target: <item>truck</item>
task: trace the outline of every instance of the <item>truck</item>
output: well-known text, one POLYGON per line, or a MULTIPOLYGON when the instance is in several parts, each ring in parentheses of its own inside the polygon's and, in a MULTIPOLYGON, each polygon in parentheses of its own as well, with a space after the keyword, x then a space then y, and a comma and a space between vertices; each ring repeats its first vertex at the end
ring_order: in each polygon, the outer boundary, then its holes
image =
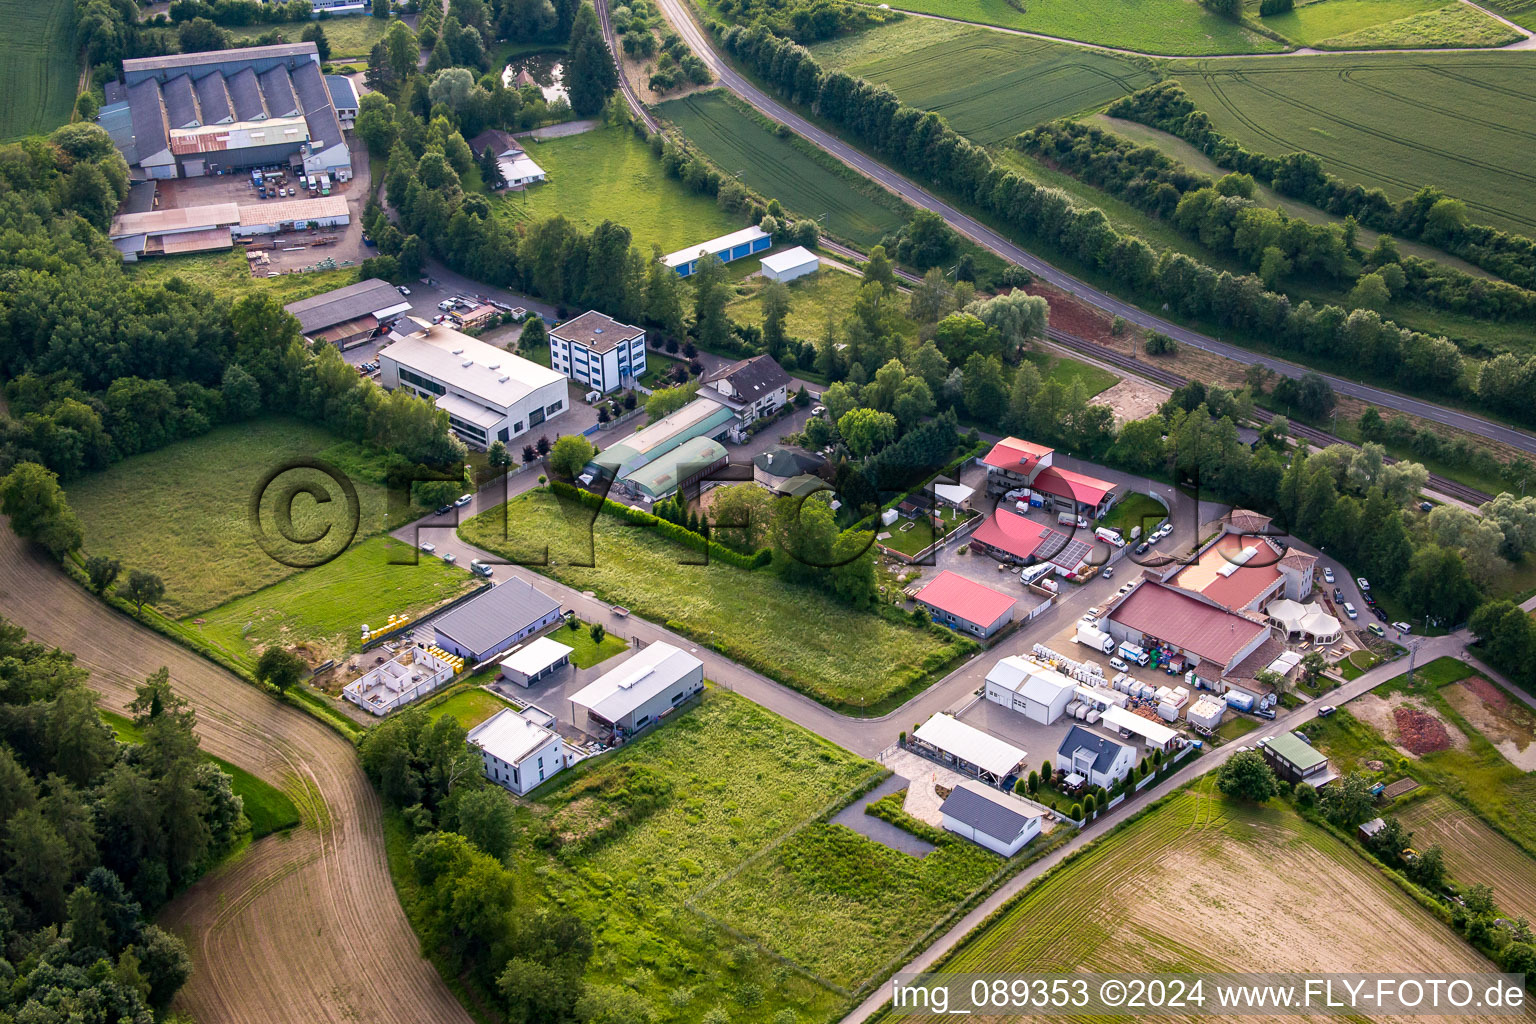
POLYGON ((1068 526, 1078 529, 1087 529, 1089 524, 1086 518, 1069 513, 1059 513, 1057 519, 1059 525, 1068 526))
POLYGON ((1149 663, 1150 657, 1147 651, 1140 647, 1125 641, 1118 648, 1119 657, 1144 667, 1149 663))
POLYGON ((1112 636, 1094 627, 1079 622, 1074 640, 1079 643, 1105 654, 1111 654, 1116 646, 1112 636))
POLYGON ((1104 527, 1100 527, 1094 530, 1096 538, 1117 548, 1125 547, 1125 541, 1118 531, 1104 527))

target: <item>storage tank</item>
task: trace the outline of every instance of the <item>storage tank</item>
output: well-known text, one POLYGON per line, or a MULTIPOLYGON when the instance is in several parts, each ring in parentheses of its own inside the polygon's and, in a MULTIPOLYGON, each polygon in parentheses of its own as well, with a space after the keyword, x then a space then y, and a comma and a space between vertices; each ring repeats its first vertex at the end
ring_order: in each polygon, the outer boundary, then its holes
POLYGON ((1157 712, 1160 718, 1170 723, 1178 720, 1178 709, 1168 702, 1161 702, 1158 707, 1157 712))
POLYGON ((1230 691, 1225 694, 1225 701, 1229 706, 1245 712, 1253 711, 1254 701, 1251 695, 1238 691, 1230 691))
POLYGON ((1095 627, 1084 624, 1079 624, 1074 638, 1076 642, 1084 645, 1105 654, 1111 653, 1115 647, 1115 642, 1111 636, 1095 627))

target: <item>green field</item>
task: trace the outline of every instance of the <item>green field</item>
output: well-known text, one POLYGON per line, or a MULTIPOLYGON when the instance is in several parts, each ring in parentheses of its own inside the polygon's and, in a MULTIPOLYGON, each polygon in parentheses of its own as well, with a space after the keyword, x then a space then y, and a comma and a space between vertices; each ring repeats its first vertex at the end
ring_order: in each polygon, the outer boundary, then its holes
POLYGON ((1097 108, 1154 82, 1160 76, 1143 62, 1099 51, 921 19, 911 19, 817 46, 813 52, 825 55, 826 65, 892 88, 905 103, 941 114, 955 130, 982 145, 997 144, 1039 123, 1097 108), (905 45, 893 52, 890 44, 899 40, 905 45), (962 67, 965 74, 947 73, 962 67))
POLYGON ((578 668, 589 668, 626 650, 628 645, 623 638, 607 632, 600 642, 594 642, 589 631, 589 623, 574 620, 579 628, 573 630, 566 626, 557 629, 548 634, 550 638, 572 648, 571 662, 578 668))
POLYGON ((550 491, 533 491, 467 521, 459 530, 464 540, 516 562, 528 562, 533 569, 682 632, 839 710, 855 713, 879 708, 927 682, 969 643, 848 606, 816 589, 789 583, 769 569, 746 571, 716 561, 697 566, 695 553, 649 531, 628 527, 612 515, 600 515, 590 527, 592 512, 584 506, 560 508, 550 491))
MULTIPOLYGON (((273 418, 217 428, 208 434, 129 459, 68 485, 68 500, 82 522, 85 552, 115 556, 127 569, 140 568, 158 573, 167 584, 162 610, 175 617, 203 611, 286 578, 299 571, 270 557, 253 536, 248 503, 265 475, 300 458, 317 458, 337 467, 352 480, 358 494, 361 519, 358 537, 376 533, 383 525, 387 499, 381 461, 323 429, 293 420, 273 418)), ((340 533, 346 517, 339 487, 314 471, 296 470, 282 476, 263 508, 263 521, 271 522, 272 493, 293 484, 312 483, 337 499, 323 505, 301 495, 293 501, 294 536, 313 535, 328 524, 340 533)))
POLYGON ((1055 355, 1037 350, 1028 350, 1023 355, 1024 359, 1034 364, 1039 371, 1042 382, 1056 380, 1070 387, 1074 381, 1081 381, 1089 398, 1096 396, 1119 382, 1120 378, 1109 370, 1068 357, 1055 355))
POLYGON ((313 652, 316 662, 360 649, 361 624, 381 629, 391 614, 400 613, 416 618, 438 605, 472 590, 479 581, 462 567, 451 566, 432 556, 420 555, 418 564, 395 564, 390 560, 412 557, 411 549, 391 537, 375 536, 359 542, 330 562, 295 574, 258 591, 198 614, 201 623, 189 627, 238 660, 250 660, 258 650, 277 642, 289 648, 301 645, 313 652))
POLYGON ((767 198, 775 198, 799 216, 815 218, 829 233, 865 247, 899 228, 907 218, 901 202, 800 141, 772 133, 758 119, 742 110, 719 89, 660 104, 657 113, 676 124, 690 141, 723 171, 767 198))
MULTIPOLYGON (((1231 970, 1233 950, 1245 949, 1262 931, 1266 971, 1371 971, 1389 962, 1394 970, 1436 969, 1487 970, 1487 962, 1453 932, 1341 841, 1285 808, 1226 801, 1208 781, 1176 794, 1043 878, 968 938, 942 963, 942 971, 960 973, 1077 971, 1113 952, 1113 970, 1173 973, 1231 970), (1274 887, 1252 885, 1250 872, 1284 881, 1284 899, 1276 899, 1274 887)), ((931 1022, 948 1017, 887 1015, 878 1019, 931 1022)))
MULTIPOLYGON (((785 322, 788 336, 819 342, 825 336, 828 319, 840 324, 849 313, 863 284, 861 276, 825 266, 817 273, 789 282, 790 310, 785 322)), ((728 308, 730 318, 739 324, 761 326, 763 319, 761 292, 766 280, 757 279, 744 285, 750 291, 732 300, 728 308)), ((903 336, 915 336, 916 325, 903 316, 903 336)), ((899 297, 898 306, 904 309, 906 300, 899 297)))
POLYGON ((243 247, 226 252, 150 258, 126 265, 125 272, 133 283, 154 284, 176 277, 221 296, 233 298, 258 290, 270 295, 279 303, 286 304, 355 282, 358 276, 357 268, 344 268, 306 273, 284 274, 276 278, 254 277, 249 273, 243 247))
POLYGON ((815 823, 815 817, 879 775, 880 769, 731 693, 711 688, 703 700, 628 746, 562 773, 517 812, 522 826, 511 860, 525 890, 583 918, 592 929, 595 947, 588 974, 592 982, 632 989, 652 1005, 656 1021, 696 1024, 706 1019, 768 1024, 787 1008, 801 1024, 835 1020, 845 996, 803 972, 809 968, 843 980, 863 979, 959 902, 1001 863, 998 858, 952 837, 921 861, 897 853, 844 828, 815 823), (728 1017, 709 1017, 718 1006, 728 1017))
POLYGON ((1493 887, 1499 908, 1509 916, 1536 920, 1536 861, 1449 797, 1437 794, 1411 803, 1396 813, 1404 826, 1413 831, 1413 848, 1421 850, 1435 843, 1442 847, 1450 877, 1463 886, 1480 883, 1493 887))
POLYGON ((1514 22, 1528 29, 1536 30, 1536 0, 1486 0, 1480 6, 1493 10, 1514 22))
POLYGON ((1320 48, 1343 49, 1391 49, 1481 47, 1500 47, 1523 38, 1522 34, 1482 12, 1462 3, 1456 2, 1443 7, 1323 40, 1317 44, 1320 48))
POLYGON ((671 251, 743 228, 746 223, 722 211, 711 197, 693 192, 678 180, 668 177, 645 143, 626 128, 607 128, 545 141, 529 139, 528 154, 545 170, 549 181, 521 192, 507 193, 492 201, 495 214, 511 223, 561 214, 588 231, 606 219, 630 228, 635 244, 648 254, 653 243, 671 251))
MULTIPOLYGON (((250 838, 254 841, 272 833, 293 828, 301 822, 298 809, 288 796, 267 782, 224 760, 210 755, 205 755, 231 777, 231 790, 243 800, 244 812, 250 825, 250 838)), ((141 731, 131 718, 98 708, 103 719, 113 730, 119 740, 128 743, 140 742, 141 731)))
MULTIPOLYGON (((1332 37, 1378 26, 1403 18, 1435 10, 1445 6, 1443 0, 1314 0, 1314 2, 1299 4, 1289 11, 1260 18, 1261 24, 1300 45, 1312 46, 1332 37)), ((1257 16, 1257 3, 1250 7, 1249 13, 1257 16)))
POLYGON ((367 58, 373 46, 382 39, 389 24, 387 20, 375 18, 366 13, 331 17, 317 22, 309 20, 294 22, 233 27, 228 30, 236 42, 255 39, 270 32, 277 31, 285 42, 298 42, 303 29, 314 24, 321 24, 330 46, 332 62, 337 62, 350 58, 367 58))
MULTIPOLYGON (((1054 37, 1128 49, 1152 55, 1192 55, 1275 52, 1284 48, 1280 44, 1218 15, 1192 0, 1030 0, 1016 5, 1008 0, 895 0, 890 7, 958 20, 1018 29, 1054 37)), ((960 69, 934 69, 941 76, 960 69)))
POLYGON ((432 722, 446 715, 455 718, 467 731, 503 709, 515 707, 510 702, 492 692, 474 685, 424 708, 432 722))
POLYGON ((1317 154, 1329 171, 1345 180, 1384 189, 1394 201, 1432 184, 1467 202, 1473 220, 1530 235, 1536 228, 1536 171, 1529 158, 1536 141, 1536 91, 1529 86, 1534 64, 1529 53, 1305 56, 1275 60, 1236 59, 1203 61, 1176 69, 1180 81, 1198 107, 1210 115, 1216 128, 1253 150, 1276 156, 1297 150, 1317 154))
POLYGON ((0 13, 7 26, 7 56, 0 71, 0 140, 8 140, 30 134, 45 133, 70 120, 77 89, 78 65, 73 38, 74 5, 68 0, 0 0, 0 13))
POLYGON ((1143 537, 1156 528, 1158 524, 1167 518, 1168 511, 1164 505, 1148 494, 1132 491, 1116 504, 1099 524, 1103 527, 1117 529, 1128 539, 1132 528, 1141 527, 1143 537))

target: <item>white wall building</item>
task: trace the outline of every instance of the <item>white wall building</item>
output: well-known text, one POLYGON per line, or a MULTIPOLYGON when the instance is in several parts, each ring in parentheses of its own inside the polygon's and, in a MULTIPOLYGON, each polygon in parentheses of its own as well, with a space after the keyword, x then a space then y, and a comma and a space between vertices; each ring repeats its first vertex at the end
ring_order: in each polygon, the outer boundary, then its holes
POLYGON ((703 662, 669 643, 657 641, 651 644, 570 697, 574 719, 579 723, 581 718, 576 709, 584 709, 590 720, 622 737, 631 735, 651 724, 703 689, 703 662))
POLYGON ((678 250, 663 257, 661 262, 685 278, 697 272, 699 260, 706 254, 716 255, 722 262, 728 263, 743 257, 768 250, 772 245, 772 238, 759 227, 753 226, 678 250))
POLYGON ((527 687, 553 673, 570 662, 571 648, 545 635, 515 650, 500 662, 500 676, 520 686, 527 687))
POLYGON ((1013 856, 1041 832, 1044 813, 1033 806, 981 783, 967 780, 955 787, 940 808, 943 827, 1005 857, 1013 856))
POLYGON ((396 657, 373 669, 344 687, 343 697, 372 714, 382 716, 431 692, 450 680, 455 673, 451 664, 422 648, 408 648, 396 657))
POLYGON ((1073 697, 1076 685, 1075 681, 1052 669, 1020 656, 1010 656, 999 661, 988 674, 985 681, 985 695, 987 700, 1024 714, 1029 720, 1048 725, 1058 720, 1073 697))
POLYGON ((565 767, 566 754, 563 741, 559 735, 522 717, 510 708, 505 708, 470 731, 466 742, 481 755, 486 776, 491 781, 519 795, 525 794, 565 767))
POLYGON ((1126 777, 1134 763, 1135 749, 1078 726, 1073 726, 1059 747, 1056 767, 1082 775, 1092 786, 1108 788, 1126 777))
POLYGON ((813 253, 803 247, 797 246, 790 249, 764 257, 761 261, 761 272, 763 277, 774 281, 787 282, 817 272, 820 265, 819 258, 813 253))
POLYGON ((552 368, 600 392, 606 393, 628 385, 646 372, 645 330, 621 323, 597 311, 588 311, 549 331, 552 368))
POLYGON ((540 426, 567 410, 568 399, 565 375, 445 327, 409 317, 416 331, 408 335, 392 334, 393 343, 379 352, 380 384, 387 390, 403 387, 447 410, 453 431, 469 443, 483 449, 496 440, 507 442, 540 426))
POLYGON ((711 397, 732 409, 744 425, 775 414, 789 402, 790 377, 770 355, 758 355, 726 365, 703 377, 703 388, 708 389, 701 397, 711 397))

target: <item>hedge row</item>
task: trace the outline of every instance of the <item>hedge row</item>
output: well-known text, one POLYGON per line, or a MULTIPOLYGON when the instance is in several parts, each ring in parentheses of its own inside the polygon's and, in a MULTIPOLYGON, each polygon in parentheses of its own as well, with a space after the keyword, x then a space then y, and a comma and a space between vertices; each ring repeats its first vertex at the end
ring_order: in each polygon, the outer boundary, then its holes
POLYGON ((589 508, 616 516, 634 524, 649 527, 659 534, 710 558, 732 566, 750 571, 768 566, 772 560, 772 552, 765 548, 751 554, 746 554, 732 550, 702 535, 662 519, 648 512, 636 509, 561 481, 554 481, 548 486, 557 495, 577 501, 589 508))

